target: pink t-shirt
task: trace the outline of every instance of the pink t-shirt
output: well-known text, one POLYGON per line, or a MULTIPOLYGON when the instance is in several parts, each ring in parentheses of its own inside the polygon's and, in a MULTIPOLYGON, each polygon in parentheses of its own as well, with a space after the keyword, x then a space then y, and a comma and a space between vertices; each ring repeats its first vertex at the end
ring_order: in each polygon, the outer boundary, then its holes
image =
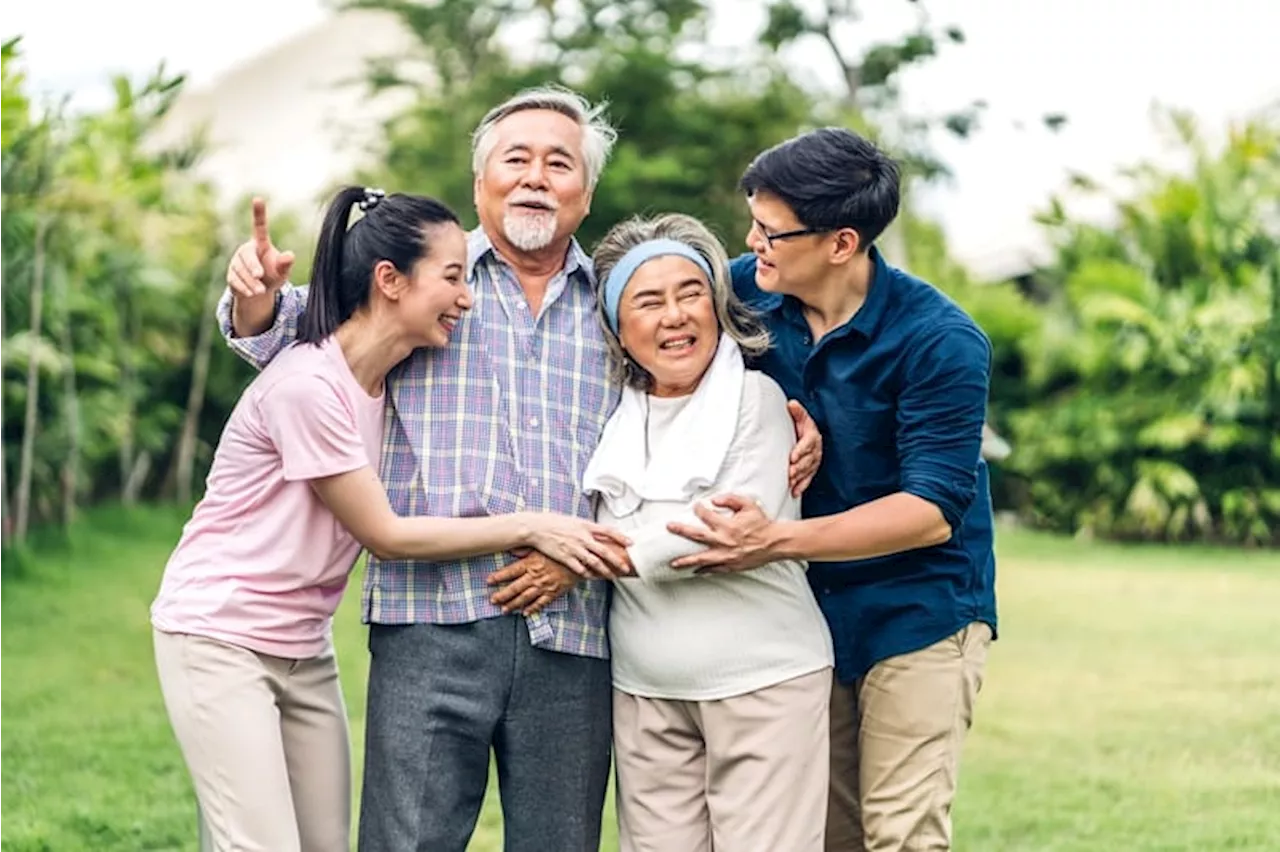
POLYGON ((384 399, 370 397, 355 379, 336 340, 331 337, 318 346, 299 344, 285 350, 248 386, 230 416, 217 448, 205 492, 167 565, 161 587, 151 611, 153 626, 162 631, 206 636, 274 656, 301 660, 323 654, 330 641, 331 621, 361 547, 316 496, 308 480, 344 473, 369 465, 377 469, 381 447, 384 399))

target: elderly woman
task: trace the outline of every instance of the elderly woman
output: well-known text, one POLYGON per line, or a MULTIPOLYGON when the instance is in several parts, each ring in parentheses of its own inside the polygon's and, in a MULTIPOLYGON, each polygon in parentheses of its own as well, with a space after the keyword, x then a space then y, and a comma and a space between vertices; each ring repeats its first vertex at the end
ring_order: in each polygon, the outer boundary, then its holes
POLYGON ((725 250, 700 222, 684 215, 667 215, 621 223, 605 237, 594 254, 601 310, 625 389, 585 475, 585 488, 598 496, 597 521, 628 535, 634 576, 616 581, 610 620, 618 817, 623 850, 746 852, 750 850, 821 850, 828 786, 828 719, 832 658, 830 635, 806 581, 804 563, 779 561, 737 574, 697 574, 671 569, 669 562, 702 546, 667 531, 671 521, 696 522, 692 506, 719 493, 732 492, 754 497, 772 518, 798 519, 800 506, 788 489, 788 457, 795 437, 783 392, 771 379, 744 366, 744 357, 761 353, 769 338, 731 293, 725 250))

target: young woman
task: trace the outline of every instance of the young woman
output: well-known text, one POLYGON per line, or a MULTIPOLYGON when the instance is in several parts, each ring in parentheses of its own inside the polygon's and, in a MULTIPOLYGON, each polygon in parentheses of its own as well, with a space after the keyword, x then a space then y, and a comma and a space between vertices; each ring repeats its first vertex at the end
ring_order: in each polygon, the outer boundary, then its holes
POLYGON ((169 561, 151 612, 158 672, 168 712, 217 849, 325 852, 350 848, 350 754, 346 718, 331 639, 331 622, 362 544, 382 557, 441 560, 532 546, 562 561, 600 550, 596 537, 620 537, 581 519, 545 513, 479 518, 400 518, 392 511, 377 474, 382 441, 384 380, 389 370, 417 347, 443 347, 471 300, 465 280, 466 242, 455 213, 433 199, 350 187, 340 191, 325 216, 298 343, 278 357, 249 385, 229 419, 215 455, 204 496, 169 561), (348 228, 353 206, 365 214, 348 228))

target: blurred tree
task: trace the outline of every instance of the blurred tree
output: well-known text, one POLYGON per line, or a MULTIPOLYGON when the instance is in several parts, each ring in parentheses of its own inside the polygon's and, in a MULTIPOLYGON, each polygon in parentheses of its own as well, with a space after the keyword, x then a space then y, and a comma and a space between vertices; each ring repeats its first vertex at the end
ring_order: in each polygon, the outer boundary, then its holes
MULTIPOLYGON (((1126 172, 1133 190, 1112 196, 1116 221, 1106 227, 1074 221, 1057 198, 1042 218, 1057 248, 1041 302, 1029 302, 1011 285, 983 285, 950 256, 941 230, 905 206, 897 230, 904 264, 951 294, 977 317, 995 344, 992 413, 1014 430, 1007 496, 1025 519, 1059 530, 1162 539, 1207 538, 1274 547, 1280 531, 1280 118, 1272 111, 1231 130, 1224 146, 1212 145, 1183 113, 1161 116, 1187 157, 1183 172, 1140 166, 1126 172)), ((117 78, 113 105, 84 115, 30 102, 15 40, 3 44, 3 252, 3 384, 3 506, 5 535, 55 517, 68 522, 83 500, 188 496, 250 372, 213 335, 209 308, 223 285, 228 227, 192 168, 202 150, 198 139, 178 150, 157 150, 145 140, 180 88, 180 79, 161 70, 140 82, 117 78)), ((813 124, 843 123, 888 142, 923 176, 942 168, 917 141, 933 128, 972 134, 982 110, 977 102, 944 117, 905 117, 896 100, 898 74, 964 36, 925 18, 900 40, 851 54, 832 33, 856 21, 854 4, 832 0, 816 13, 789 2, 773 2, 763 44, 716 68, 698 57, 711 19, 702 0, 366 0, 353 5, 391 10, 417 35, 412 52, 371 62, 367 84, 415 89, 414 104, 388 123, 371 180, 440 195, 470 217, 472 186, 469 135, 485 111, 523 86, 558 82, 608 102, 622 135, 580 236, 588 249, 611 224, 634 213, 676 209, 700 215, 733 247, 749 223, 734 184, 756 152, 813 124), (846 91, 833 96, 800 87, 773 51, 806 37, 825 41, 841 67, 846 91)), ((277 219, 272 228, 285 243, 298 227, 277 219)))
MULTIPOLYGON (((735 186, 744 168, 758 152, 814 124, 845 124, 885 143, 879 125, 892 126, 891 149, 906 162, 908 174, 931 178, 944 170, 928 151, 927 132, 937 123, 965 136, 976 123, 981 102, 933 121, 901 114, 896 83, 901 69, 932 57, 942 42, 961 43, 964 37, 956 27, 932 28, 921 3, 919 23, 897 43, 876 45, 856 58, 843 49, 835 32, 858 18, 853 2, 827 2, 824 15, 809 15, 788 0, 772 3, 761 41, 766 50, 746 52, 727 68, 714 69, 697 56, 711 17, 702 0, 576 0, 572 3, 522 0, 360 0, 352 6, 392 11, 417 37, 417 57, 380 57, 369 68, 373 90, 408 85, 418 91, 418 103, 389 123, 378 167, 368 180, 434 191, 461 211, 471 208, 469 134, 486 110, 523 86, 548 82, 568 84, 594 100, 606 100, 622 135, 593 199, 592 214, 578 234, 588 248, 617 220, 638 213, 677 209, 704 219, 733 250, 751 223, 735 186), (803 90, 781 64, 777 50, 806 36, 819 36, 839 65, 847 88, 838 98, 824 98, 803 90), (533 33, 517 57, 503 47, 505 32, 533 33)), ((905 200, 901 220, 881 237, 889 256, 927 277, 946 271, 946 279, 930 278, 967 304, 980 302, 986 314, 1017 316, 1000 330, 1024 326, 1028 318, 1015 293, 973 288, 961 268, 948 260, 942 232, 914 214, 905 200), (946 269, 923 269, 915 258, 931 251, 946 269), (904 235, 909 229, 925 241, 919 250, 904 235)))
POLYGON ((380 58, 369 69, 373 87, 410 86, 418 92, 417 103, 388 123, 377 166, 368 179, 437 194, 470 217, 472 206, 470 134, 487 110, 523 87, 550 83, 570 86, 594 100, 607 100, 621 137, 593 199, 592 213, 578 235, 588 249, 616 221, 637 213, 676 209, 701 217, 731 246, 742 238, 750 222, 734 186, 753 155, 794 133, 811 116, 815 102, 778 68, 766 62, 755 68, 714 69, 687 58, 704 35, 709 13, 701 0, 577 0, 571 3, 536 0, 442 0, 432 3, 365 0, 351 5, 395 12, 417 38, 416 56, 380 58), (525 36, 519 57, 504 46, 516 31, 525 36))
POLYGON ((1276 316, 1280 270, 1280 111, 1271 110, 1231 129, 1222 150, 1213 149, 1187 114, 1169 110, 1159 116, 1186 156, 1186 173, 1143 165, 1127 170, 1133 193, 1114 199, 1116 223, 1107 227, 1072 221, 1058 199, 1042 217, 1057 243, 1057 262, 1051 273, 1062 286, 1031 343, 1021 348, 1031 397, 1012 419, 1018 451, 1010 462, 1028 485, 1026 516, 1056 529, 1159 539, 1214 538, 1257 545, 1280 545, 1280 410, 1275 389, 1280 377, 1280 330, 1276 316))
MULTIPOLYGON (((915 23, 895 38, 874 42, 859 50, 852 49, 846 36, 855 33, 863 19, 857 0, 825 0, 809 3, 798 0, 770 0, 767 7, 767 22, 760 36, 761 42, 775 52, 792 45, 815 43, 827 52, 837 67, 842 85, 838 98, 851 121, 865 114, 871 121, 865 129, 895 151, 911 174, 929 178, 946 172, 946 167, 928 147, 928 133, 934 129, 943 129, 959 138, 969 138, 979 127, 988 102, 980 98, 936 115, 908 114, 901 107, 899 82, 903 72, 937 56, 947 45, 957 46, 965 43, 964 30, 955 24, 938 25, 933 21, 927 0, 902 0, 914 10, 915 23)), ((1067 121, 1062 113, 1048 113, 1042 117, 1043 126, 1057 132, 1067 121)))
POLYGON ((3 252, 5 356, 6 365, 14 354, 26 355, 21 388, 23 399, 22 438, 19 449, 17 490, 11 502, 6 475, 4 492, 5 536, 25 537, 30 521, 33 478, 35 474, 41 366, 57 362, 57 354, 44 338, 44 298, 47 280, 49 216, 41 197, 48 190, 57 153, 50 120, 35 116, 25 90, 25 74, 19 67, 19 40, 7 40, 0 49, 0 71, 3 115, 1 136, 3 170, 3 214, 0 218, 5 248, 3 252), (7 337, 15 327, 22 328, 24 319, 26 328, 12 337, 7 337), (17 244, 22 244, 24 251, 10 251, 17 244))
POLYGON ((199 139, 178 149, 157 150, 146 140, 179 91, 181 80, 160 70, 141 82, 115 78, 113 104, 100 111, 72 114, 61 108, 34 105, 26 95, 18 40, 3 45, 3 357, 5 533, 21 540, 32 522, 54 520, 71 521, 80 500, 111 497, 130 501, 157 494, 167 478, 174 493, 189 495, 195 464, 211 430, 216 434, 248 371, 232 356, 195 345, 210 325, 210 277, 223 268, 227 247, 218 241, 218 218, 210 188, 194 178, 191 169, 200 151, 199 139), (207 377, 230 368, 238 377, 215 406, 205 407, 207 377), (11 495, 8 472, 18 468, 17 489, 11 495), (170 460, 169 477, 155 475, 159 463, 170 460))

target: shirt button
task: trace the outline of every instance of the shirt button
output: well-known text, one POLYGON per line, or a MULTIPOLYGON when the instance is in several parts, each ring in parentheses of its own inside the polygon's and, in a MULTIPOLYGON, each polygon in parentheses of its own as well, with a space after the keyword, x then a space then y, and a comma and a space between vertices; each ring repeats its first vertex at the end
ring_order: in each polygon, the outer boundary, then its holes
POLYGON ((536 490, 539 486, 539 480, 535 479, 530 479, 530 487, 536 490))
POLYGON ((537 428, 539 425, 539 421, 537 417, 532 417, 529 421, 529 426, 532 428, 537 428))
POLYGON ((806 345, 811 345, 811 338, 808 334, 802 337, 802 342, 806 345))

